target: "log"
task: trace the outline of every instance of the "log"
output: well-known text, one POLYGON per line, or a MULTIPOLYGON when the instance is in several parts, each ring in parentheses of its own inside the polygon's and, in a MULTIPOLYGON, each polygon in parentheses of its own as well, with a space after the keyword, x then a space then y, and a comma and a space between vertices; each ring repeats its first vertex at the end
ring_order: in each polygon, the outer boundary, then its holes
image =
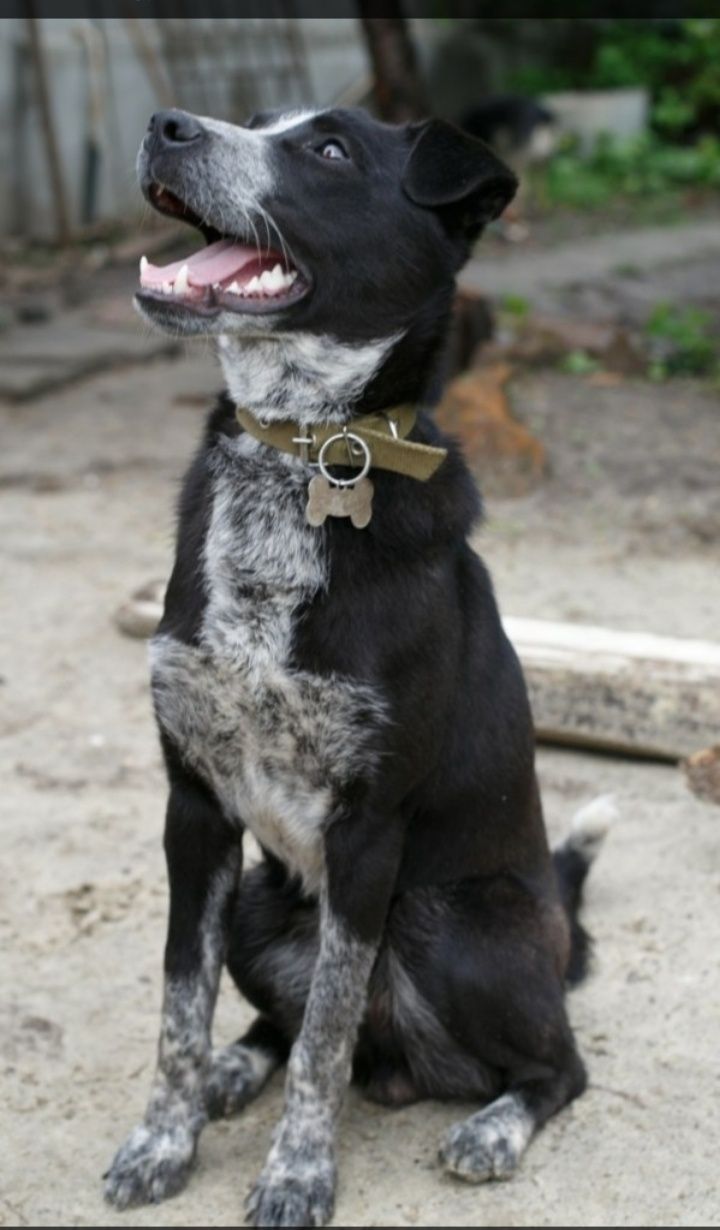
POLYGON ((624 632, 592 626, 507 617, 503 625, 520 658, 526 676, 539 741, 585 747, 676 761, 717 740, 720 729, 720 643, 664 637, 638 632, 624 632))
MULTIPOLYGON (((720 745, 696 751, 720 732, 720 644, 606 629, 593 626, 507 617, 503 625, 520 658, 529 688, 537 740, 544 742, 675 761, 682 760, 688 783, 697 796, 720 804, 720 745)), ((162 614, 165 584, 154 580, 137 591, 115 613, 115 625, 127 636, 144 638, 152 635, 162 614)))

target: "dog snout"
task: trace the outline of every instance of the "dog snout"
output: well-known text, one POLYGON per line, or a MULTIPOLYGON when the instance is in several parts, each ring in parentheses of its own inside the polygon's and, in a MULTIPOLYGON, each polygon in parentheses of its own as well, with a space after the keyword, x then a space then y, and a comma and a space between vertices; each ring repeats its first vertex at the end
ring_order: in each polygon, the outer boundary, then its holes
POLYGON ((170 109, 155 112, 149 122, 146 144, 154 152, 162 152, 179 151, 199 142, 207 135, 207 131, 196 117, 189 113, 178 109, 170 109))

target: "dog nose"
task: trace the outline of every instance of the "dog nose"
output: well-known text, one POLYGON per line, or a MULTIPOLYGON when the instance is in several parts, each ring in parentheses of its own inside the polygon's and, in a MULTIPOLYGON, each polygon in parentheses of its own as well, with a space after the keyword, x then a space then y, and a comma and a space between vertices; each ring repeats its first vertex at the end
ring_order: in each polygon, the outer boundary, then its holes
POLYGON ((149 134, 157 144, 169 149, 187 145, 197 141, 204 136, 206 131, 196 117, 189 113, 176 109, 157 111, 151 118, 148 129, 149 134))

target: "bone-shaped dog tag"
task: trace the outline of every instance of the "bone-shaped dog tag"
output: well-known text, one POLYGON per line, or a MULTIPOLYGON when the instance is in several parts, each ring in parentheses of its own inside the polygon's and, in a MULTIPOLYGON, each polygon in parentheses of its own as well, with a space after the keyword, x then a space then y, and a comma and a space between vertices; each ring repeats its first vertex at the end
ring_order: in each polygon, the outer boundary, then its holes
POLYGON ((356 483, 344 487, 331 484, 322 475, 316 474, 310 482, 308 489, 308 500, 306 508, 306 521, 313 526, 321 526, 328 516, 337 517, 350 517, 352 525, 356 528, 363 528, 369 524, 372 514, 373 484, 367 477, 361 479, 356 483))

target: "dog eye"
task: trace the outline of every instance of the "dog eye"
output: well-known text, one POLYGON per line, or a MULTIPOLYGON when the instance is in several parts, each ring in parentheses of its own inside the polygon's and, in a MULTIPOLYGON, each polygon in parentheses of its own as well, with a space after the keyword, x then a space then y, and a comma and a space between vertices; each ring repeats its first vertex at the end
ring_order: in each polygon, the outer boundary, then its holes
POLYGON ((334 160, 348 160, 348 154, 342 145, 337 140, 329 140, 319 147, 317 152, 324 158, 334 160))

